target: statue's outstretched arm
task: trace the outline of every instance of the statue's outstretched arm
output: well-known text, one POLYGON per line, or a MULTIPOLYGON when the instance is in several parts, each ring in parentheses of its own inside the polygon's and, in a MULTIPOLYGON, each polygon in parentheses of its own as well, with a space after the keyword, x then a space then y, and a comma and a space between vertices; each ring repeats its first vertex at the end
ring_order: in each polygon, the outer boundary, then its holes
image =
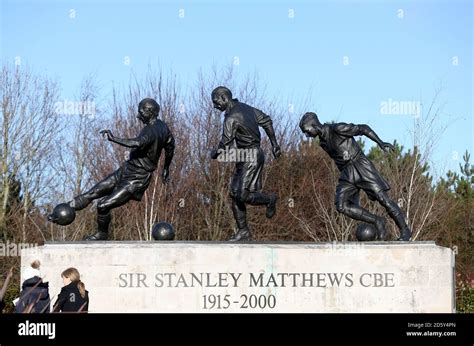
POLYGON ((281 150, 276 138, 272 120, 271 117, 266 114, 258 109, 255 109, 256 119, 259 125, 260 126, 264 129, 272 145, 274 157, 277 158, 281 155, 281 150))
POLYGON ((103 130, 99 132, 101 133, 99 134, 106 135, 107 135, 107 139, 110 141, 129 148, 138 148, 148 144, 149 143, 149 139, 147 135, 145 134, 139 134, 141 135, 135 138, 119 138, 114 136, 110 130, 103 130))
POLYGON ((365 124, 340 123, 334 125, 335 131, 341 135, 346 136, 365 136, 373 141, 378 144, 378 145, 382 150, 387 152, 394 149, 393 145, 387 142, 383 142, 380 138, 371 127, 365 124))
POLYGON ((165 150, 165 160, 164 167, 168 168, 170 165, 172 161, 174 154, 175 146, 175 142, 174 138, 170 133, 170 135, 166 143, 164 148, 165 150))
POLYGON ((217 159, 217 158, 219 154, 219 150, 223 150, 227 148, 226 147, 230 146, 235 139, 236 133, 236 127, 234 126, 234 122, 232 118, 225 118, 223 126, 223 130, 221 139, 217 147, 217 148, 211 150, 211 154, 210 155, 212 159, 217 159))
POLYGON ((368 125, 362 124, 364 125, 358 125, 365 136, 373 141, 378 144, 381 149, 386 152, 389 152, 390 150, 394 150, 394 146, 391 144, 387 142, 383 142, 373 129, 371 129, 368 125))

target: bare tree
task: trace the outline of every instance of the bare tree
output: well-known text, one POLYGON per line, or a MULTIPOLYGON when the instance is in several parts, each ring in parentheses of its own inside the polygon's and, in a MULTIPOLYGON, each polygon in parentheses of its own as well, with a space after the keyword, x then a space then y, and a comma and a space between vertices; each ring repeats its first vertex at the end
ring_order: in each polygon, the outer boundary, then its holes
POLYGON ((30 209, 34 203, 47 195, 52 177, 49 164, 53 150, 52 142, 61 129, 54 107, 58 92, 57 82, 33 75, 28 68, 17 66, 3 65, 0 79, 2 102, 1 109, 2 115, 0 125, 2 129, 1 152, 1 168, 0 175, 1 185, 0 226, 5 237, 12 234, 13 230, 7 231, 7 206, 12 184, 12 176, 20 181, 22 189, 22 204, 23 222, 21 228, 21 238, 24 242, 26 238, 26 223, 30 209))

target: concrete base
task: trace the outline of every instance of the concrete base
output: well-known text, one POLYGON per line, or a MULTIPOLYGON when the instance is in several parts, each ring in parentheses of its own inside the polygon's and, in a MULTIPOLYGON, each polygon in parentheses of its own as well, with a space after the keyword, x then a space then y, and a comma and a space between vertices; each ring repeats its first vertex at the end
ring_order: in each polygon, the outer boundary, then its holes
POLYGON ((61 272, 69 267, 77 267, 90 295, 89 312, 332 312, 419 312, 423 313, 454 312, 454 255, 451 249, 438 246, 433 242, 303 243, 284 242, 278 243, 178 242, 107 242, 48 243, 34 250, 22 250, 22 272, 35 258, 40 260, 44 280, 50 282, 50 295, 55 298, 62 287, 61 272))

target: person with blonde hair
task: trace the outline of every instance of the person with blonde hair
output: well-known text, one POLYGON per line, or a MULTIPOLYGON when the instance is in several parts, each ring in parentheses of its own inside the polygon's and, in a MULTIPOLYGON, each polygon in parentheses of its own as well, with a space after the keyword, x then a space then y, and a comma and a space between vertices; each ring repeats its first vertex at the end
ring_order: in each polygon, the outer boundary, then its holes
POLYGON ((64 286, 58 296, 58 298, 53 308, 53 312, 87 312, 88 310, 89 298, 88 293, 83 282, 81 281, 79 271, 75 268, 71 267, 62 272, 61 277, 62 277, 64 286))
POLYGON ((23 278, 22 289, 18 300, 15 305, 15 311, 18 313, 49 313, 50 307, 49 282, 43 282, 43 276, 40 270, 41 264, 39 260, 34 260, 25 270, 23 273, 23 278))

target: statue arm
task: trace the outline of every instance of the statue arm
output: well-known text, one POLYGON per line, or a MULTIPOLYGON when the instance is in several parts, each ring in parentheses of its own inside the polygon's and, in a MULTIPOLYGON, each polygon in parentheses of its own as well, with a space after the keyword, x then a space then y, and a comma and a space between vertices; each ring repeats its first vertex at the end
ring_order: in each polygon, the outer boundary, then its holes
POLYGON ((339 135, 351 137, 354 136, 365 136, 373 141, 378 144, 378 145, 383 151, 387 152, 394 149, 393 145, 389 143, 383 142, 375 132, 368 125, 364 124, 359 124, 359 125, 343 123, 338 123, 334 125, 334 129, 339 135))
POLYGON ((164 169, 168 169, 172 161, 174 155, 175 145, 175 141, 173 136, 170 132, 165 145, 164 148, 165 152, 165 156, 164 169))
POLYGON ((379 145, 383 143, 376 133, 367 125, 363 124, 342 123, 334 124, 334 130, 340 135, 349 137, 358 136, 365 136, 375 142, 379 145))
POLYGON ((138 148, 145 147, 153 141, 153 134, 148 132, 147 128, 144 128, 137 138, 122 138, 116 137, 112 134, 110 130, 103 130, 99 133, 107 135, 108 140, 115 143, 128 148, 138 148))
POLYGON ((255 109, 256 118, 257 122, 265 131, 272 145, 275 158, 278 158, 281 154, 281 150, 279 145, 278 144, 273 126, 273 123, 271 117, 266 114, 258 109, 255 109))
POLYGON ((223 131, 221 140, 219 143, 218 147, 219 149, 223 149, 228 146, 234 141, 236 134, 236 127, 232 118, 228 117, 226 117, 224 121, 223 127, 223 131))
POLYGON ((112 137, 110 140, 110 141, 123 146, 130 148, 137 148, 141 146, 139 141, 138 138, 134 138, 130 139, 124 138, 112 137))
POLYGON ((362 133, 368 138, 377 143, 380 148, 385 152, 389 152, 395 150, 395 148, 393 144, 387 142, 383 142, 375 132, 369 126, 364 124, 365 125, 358 125, 361 129, 362 133))
POLYGON ((258 109, 255 109, 256 119, 259 126, 263 128, 268 136, 273 147, 278 146, 277 140, 276 139, 275 132, 273 127, 273 123, 271 117, 258 109))
POLYGON ((223 127, 223 131, 221 139, 217 147, 217 148, 211 150, 210 155, 212 159, 217 159, 219 155, 219 151, 220 149, 224 149, 227 147, 234 141, 236 133, 235 125, 234 124, 232 118, 228 117, 226 117, 224 121, 223 127))
POLYGON ((162 182, 166 184, 169 180, 169 168, 171 164, 174 155, 175 143, 174 137, 169 129, 167 129, 168 133, 164 147, 165 155, 165 160, 161 177, 162 177, 162 182))
POLYGON ((375 131, 368 126, 368 125, 363 124, 361 125, 357 125, 360 129, 361 135, 363 135, 370 139, 376 143, 381 147, 382 147, 384 143, 375 132, 375 131))

